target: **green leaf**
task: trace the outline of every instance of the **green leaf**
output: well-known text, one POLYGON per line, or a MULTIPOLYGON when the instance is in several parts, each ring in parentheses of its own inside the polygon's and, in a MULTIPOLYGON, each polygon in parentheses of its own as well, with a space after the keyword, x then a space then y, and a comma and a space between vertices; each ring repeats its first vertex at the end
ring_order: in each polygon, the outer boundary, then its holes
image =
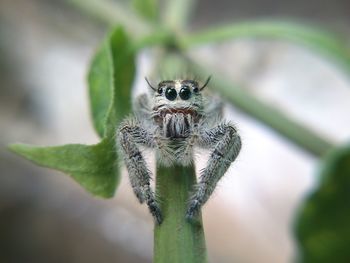
POLYGON ((350 72, 350 49, 346 41, 339 36, 330 33, 324 30, 296 23, 281 21, 256 21, 254 22, 246 22, 223 26, 217 26, 212 29, 208 29, 198 33, 190 34, 188 36, 184 36, 180 43, 182 47, 187 48, 199 45, 225 41, 234 39, 251 38, 259 38, 282 39, 306 46, 333 59, 341 64, 350 72))
POLYGON ((108 197, 113 197, 119 178, 118 166, 116 165, 117 159, 116 150, 114 146, 114 142, 107 139, 105 139, 98 144, 89 146, 77 144, 49 147, 38 147, 21 144, 16 144, 10 145, 10 149, 16 153, 41 166, 52 168, 63 172, 69 175, 80 184, 88 191, 95 195, 107 198, 108 197))
POLYGON ((300 212, 299 218, 296 226, 297 236, 300 246, 300 255, 303 262, 350 262, 350 252, 349 248, 350 240, 350 144, 348 146, 338 149, 329 154, 325 160, 325 164, 321 173, 321 181, 318 187, 308 198, 300 212))
POLYGON ((133 0, 132 3, 133 6, 136 11, 143 17, 152 22, 154 22, 156 21, 158 17, 159 7, 159 1, 157 0, 133 0))
POLYGON ((104 136, 106 121, 108 114, 108 110, 110 106, 111 102, 112 95, 113 75, 112 61, 108 41, 103 46, 97 53, 93 59, 88 76, 90 103, 92 118, 95 129, 100 137, 104 136))
POLYGON ((122 28, 119 27, 110 35, 96 54, 92 62, 88 76, 90 101, 93 123, 96 130, 100 137, 112 136, 119 122, 130 112, 131 106, 131 90, 134 78, 135 70, 135 55, 133 51, 131 42, 126 35, 122 28))
POLYGON ((39 165, 59 170, 71 176, 88 191, 95 195, 103 197, 112 197, 118 184, 120 175, 117 163, 118 159, 115 138, 115 132, 117 127, 123 118, 130 112, 131 106, 131 92, 135 71, 135 55, 130 46, 132 46, 123 29, 119 27, 110 34, 92 61, 91 68, 88 76, 89 84, 90 102, 94 125, 99 135, 103 138, 101 142, 95 145, 83 145, 77 144, 49 147, 37 147, 28 145, 18 144, 11 145, 10 149, 16 153, 34 162, 39 165))

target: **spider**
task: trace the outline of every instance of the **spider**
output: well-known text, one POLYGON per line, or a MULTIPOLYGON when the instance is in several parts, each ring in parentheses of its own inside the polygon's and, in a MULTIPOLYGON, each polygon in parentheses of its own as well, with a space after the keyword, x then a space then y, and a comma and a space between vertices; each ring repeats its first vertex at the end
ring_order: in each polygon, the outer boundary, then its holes
POLYGON ((210 80, 210 76, 200 88, 198 81, 189 79, 161 81, 155 89, 145 77, 145 79, 150 88, 150 94, 143 94, 137 97, 134 107, 134 116, 126 118, 118 128, 117 135, 120 151, 127 169, 132 188, 140 203, 146 202, 156 222, 160 224, 163 219, 160 207, 150 186, 151 173, 142 154, 141 147, 155 149, 157 160, 161 165, 170 166, 176 163, 185 166, 190 165, 193 160, 193 147, 209 149, 211 153, 206 166, 202 171, 199 179, 188 202, 188 206, 185 217, 190 220, 198 213, 201 207, 208 199, 214 190, 217 183, 224 174, 240 152, 241 146, 241 140, 236 128, 232 123, 223 121, 221 116, 222 104, 218 99, 211 99, 205 96, 202 92, 210 80))

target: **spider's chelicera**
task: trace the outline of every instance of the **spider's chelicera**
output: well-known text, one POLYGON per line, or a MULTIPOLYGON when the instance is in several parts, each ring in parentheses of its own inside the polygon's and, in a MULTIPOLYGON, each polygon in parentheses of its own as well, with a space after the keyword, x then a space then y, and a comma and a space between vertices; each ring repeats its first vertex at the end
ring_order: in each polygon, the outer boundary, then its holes
POLYGON ((234 124, 222 121, 222 103, 216 99, 211 99, 204 96, 201 92, 209 82, 209 77, 204 85, 200 86, 196 80, 171 80, 161 81, 156 88, 151 85, 147 79, 146 80, 151 89, 150 96, 143 94, 138 97, 134 106, 135 115, 124 120, 118 130, 117 136, 124 162, 127 168, 131 184, 136 195, 141 203, 146 202, 157 223, 162 223, 162 214, 158 203, 150 186, 151 175, 140 148, 145 147, 155 149, 158 162, 162 165, 169 166, 176 163, 185 166, 190 165, 193 160, 193 148, 197 147, 212 150, 206 167, 202 170, 199 182, 194 189, 188 204, 186 215, 187 219, 192 219, 198 212, 201 207, 209 198, 218 182, 238 155, 241 148, 241 141, 234 124))

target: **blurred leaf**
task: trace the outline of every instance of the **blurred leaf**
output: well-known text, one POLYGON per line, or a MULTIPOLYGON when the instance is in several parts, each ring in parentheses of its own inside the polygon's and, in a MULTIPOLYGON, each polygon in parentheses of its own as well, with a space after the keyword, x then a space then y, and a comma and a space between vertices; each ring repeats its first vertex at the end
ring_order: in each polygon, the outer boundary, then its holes
POLYGON ((182 41, 181 45, 186 48, 202 44, 225 41, 233 39, 252 38, 260 38, 283 39, 303 45, 322 53, 339 62, 350 72, 350 48, 345 40, 324 30, 319 29, 296 23, 279 21, 257 21, 255 22, 246 22, 223 26, 205 30, 201 32, 188 35, 182 41))
POLYGON ((95 56, 92 62, 88 76, 90 101, 92 115, 95 128, 100 137, 105 137, 114 133, 118 123, 130 112, 131 106, 131 90, 134 78, 135 70, 135 55, 132 51, 131 46, 131 42, 127 37, 123 29, 119 27, 109 36, 95 56))
POLYGON ((15 144, 10 146, 10 149, 16 153, 37 164, 46 167, 52 168, 68 174, 88 191, 95 195, 103 197, 113 197, 119 179, 118 170, 116 163, 117 157, 114 142, 107 139, 105 139, 98 144, 89 146, 77 144, 49 147, 38 147, 21 144, 15 144))
POLYGON ((193 18, 193 14, 197 4, 197 0, 165 0, 162 2, 164 7, 161 12, 162 22, 166 28, 171 29, 175 32, 179 33, 188 29, 190 20, 193 18))
POLYGON ((49 147, 38 147, 20 144, 11 145, 10 149, 16 153, 34 162, 39 165, 59 170, 68 174, 84 187, 88 191, 95 195, 103 197, 112 197, 119 181, 119 170, 116 164, 118 159, 115 140, 115 131, 119 123, 130 111, 131 107, 130 94, 135 72, 134 55, 130 48, 131 44, 122 28, 119 27, 107 38, 102 47, 97 53, 92 62, 90 71, 88 77, 91 108, 94 125, 99 135, 103 138, 101 142, 95 145, 83 145, 77 144, 49 147))
POLYGON ((297 235, 300 245, 300 250, 302 262, 350 262, 350 251, 349 247, 350 241, 350 145, 330 153, 325 160, 325 164, 321 173, 321 182, 317 189, 310 195, 302 209, 297 224, 297 235))
POLYGON ((158 17, 159 5, 159 1, 157 0, 132 0, 132 4, 136 11, 143 17, 152 22, 154 22, 156 21, 158 17))

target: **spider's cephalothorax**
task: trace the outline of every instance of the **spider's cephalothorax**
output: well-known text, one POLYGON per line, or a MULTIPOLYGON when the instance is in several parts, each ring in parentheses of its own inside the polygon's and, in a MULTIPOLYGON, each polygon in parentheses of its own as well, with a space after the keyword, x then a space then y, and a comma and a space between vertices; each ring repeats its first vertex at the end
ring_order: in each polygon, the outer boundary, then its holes
POLYGON ((197 125, 202 116, 203 108, 203 103, 202 96, 198 87, 198 83, 191 80, 176 80, 174 81, 164 81, 160 82, 152 103, 152 115, 156 125, 158 125, 160 129, 160 135, 170 139, 183 139, 188 137, 193 126, 197 125))
POLYGON ((150 187, 150 173, 139 146, 144 146, 156 150, 157 161, 166 166, 176 163, 186 166, 193 161, 193 146, 212 150, 206 167, 201 173, 200 181, 196 186, 189 202, 186 217, 190 219, 198 212, 200 208, 209 198, 219 180, 224 174, 232 162, 236 159, 241 147, 241 141, 234 124, 221 121, 221 113, 222 103, 216 100, 203 97, 202 91, 211 78, 208 78, 205 84, 201 86, 195 80, 169 80, 160 82, 156 89, 146 80, 151 88, 151 99, 145 94, 138 97, 135 104, 135 116, 124 121, 118 129, 118 140, 123 158, 129 174, 131 184, 136 195, 141 203, 146 202, 157 223, 161 223, 162 217, 159 206, 150 187))

